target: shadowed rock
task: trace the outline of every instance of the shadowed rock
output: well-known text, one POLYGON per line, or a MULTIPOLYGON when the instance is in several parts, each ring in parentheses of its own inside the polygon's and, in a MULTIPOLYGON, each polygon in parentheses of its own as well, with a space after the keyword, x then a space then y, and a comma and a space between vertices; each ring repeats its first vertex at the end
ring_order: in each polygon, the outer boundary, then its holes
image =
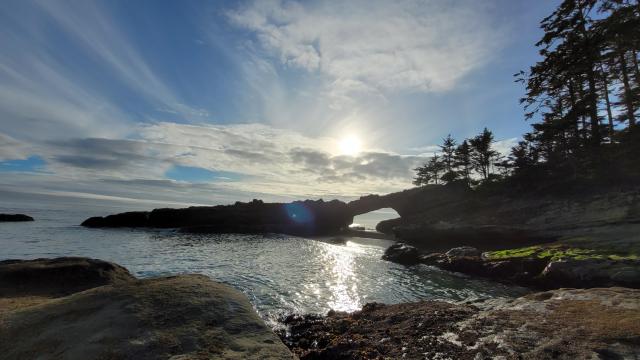
POLYGON ((412 265, 420 263, 420 255, 419 251, 415 247, 402 243, 397 243, 386 249, 382 259, 393 262, 405 265, 412 265))
POLYGON ((615 232, 626 225, 640 222, 640 193, 638 189, 604 193, 585 193, 578 195, 514 194, 502 192, 473 191, 457 185, 437 186, 432 185, 381 196, 375 195, 364 196, 347 204, 350 211, 356 215, 384 208, 393 208, 401 218, 381 221, 376 228, 380 232, 394 234, 397 239, 422 249, 434 251, 445 251, 453 247, 472 246, 483 251, 514 248, 554 241, 563 236, 580 236, 591 233, 594 228, 615 232))
POLYGON ((52 295, 61 296, 99 286, 127 282, 135 279, 125 268, 113 263, 95 259, 76 257, 63 257, 52 259, 18 260, 10 260, 0 261, 0 296, 45 295, 52 295))
POLYGON ((0 214, 0 222, 21 222, 34 221, 34 219, 30 216, 23 214, 0 214))
MULTIPOLYGON (((578 259, 563 258, 558 254, 566 247, 559 245, 553 245, 536 247, 529 255, 498 258, 487 257, 490 252, 483 254, 477 249, 472 247, 464 247, 454 248, 444 253, 424 253, 412 246, 401 243, 396 243, 387 249, 382 259, 406 265, 422 264, 435 266, 445 270, 489 278, 500 281, 544 289, 552 289, 564 287, 587 288, 615 286, 621 286, 633 288, 640 288, 640 260, 633 257, 613 260, 602 255, 595 255, 590 258, 584 255, 578 255, 578 259)), ((567 253, 580 250, 566 248, 567 253)))
POLYGON ((345 203, 336 200, 325 202, 321 200, 315 201, 308 200, 289 203, 264 203, 258 199, 248 203, 237 203, 233 205, 206 207, 192 207, 180 209, 158 209, 148 212, 130 212, 102 217, 95 217, 85 220, 82 225, 88 227, 141 227, 164 228, 180 228, 183 232, 206 233, 281 233, 297 235, 327 235, 339 233, 354 221, 345 203))

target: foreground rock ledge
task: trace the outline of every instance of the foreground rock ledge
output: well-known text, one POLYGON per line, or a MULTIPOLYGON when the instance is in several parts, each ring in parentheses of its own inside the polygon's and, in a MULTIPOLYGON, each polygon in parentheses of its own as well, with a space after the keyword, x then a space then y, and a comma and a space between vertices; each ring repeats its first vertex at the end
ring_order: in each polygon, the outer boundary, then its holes
POLYGON ((470 359, 637 359, 640 355, 640 290, 621 288, 599 288, 595 289, 562 289, 529 295, 513 300, 495 299, 473 304, 453 304, 435 301, 387 305, 373 303, 365 305, 361 311, 353 313, 331 312, 326 316, 291 316, 284 321, 289 325, 289 332, 280 334, 289 347, 302 359, 470 359))
POLYGON ((257 315, 243 294, 225 285, 214 282, 202 275, 188 275, 140 280, 134 279, 123 267, 99 260, 78 258, 0 262, 0 354, 7 359, 37 358, 42 359, 193 359, 262 359, 266 358, 292 359, 291 353, 257 315), (18 278, 27 279, 31 278, 31 282, 16 291, 9 291, 15 284, 11 282, 18 278), (42 282, 37 277, 47 277, 48 290, 39 289, 42 282), (93 288, 63 296, 69 289, 93 288))

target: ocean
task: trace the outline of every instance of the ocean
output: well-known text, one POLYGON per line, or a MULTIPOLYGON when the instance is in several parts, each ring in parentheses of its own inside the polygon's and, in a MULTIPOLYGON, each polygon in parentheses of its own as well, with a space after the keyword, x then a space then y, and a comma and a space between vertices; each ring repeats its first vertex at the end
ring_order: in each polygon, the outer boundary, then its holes
MULTIPOLYGON (((348 237, 346 244, 336 245, 321 240, 278 234, 254 235, 225 234, 221 235, 184 234, 171 230, 125 229, 88 229, 78 225, 89 216, 105 215, 130 210, 149 210, 161 204, 45 196, 24 197, 13 199, 4 197, 0 202, 0 213, 24 213, 34 217, 35 222, 17 223, 0 223, 0 259, 30 259, 42 257, 83 256, 111 261, 123 265, 139 278, 188 273, 204 274, 217 281, 231 285, 246 294, 260 315, 272 326, 277 326, 279 317, 292 313, 325 313, 329 310, 355 311, 368 302, 396 303, 423 300, 463 301, 484 298, 516 296, 522 293, 522 289, 451 273, 423 265, 408 267, 381 260, 384 251, 392 241, 348 237)), ((359 218, 355 220, 369 228, 382 218, 395 216, 383 212, 359 218)))

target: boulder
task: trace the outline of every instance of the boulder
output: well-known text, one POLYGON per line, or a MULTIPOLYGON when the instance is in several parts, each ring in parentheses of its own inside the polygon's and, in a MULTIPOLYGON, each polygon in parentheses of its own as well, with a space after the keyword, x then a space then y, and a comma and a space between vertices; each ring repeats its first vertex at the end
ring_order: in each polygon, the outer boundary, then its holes
POLYGON ((76 257, 64 257, 52 259, 18 260, 8 260, 0 261, 0 296, 51 295, 61 296, 99 286, 129 282, 135 279, 125 268, 113 263, 95 259, 76 257))
POLYGON ((405 265, 412 265, 416 264, 420 262, 420 254, 417 248, 403 243, 397 243, 387 248, 382 258, 384 260, 385 260, 405 265))
POLYGON ((0 222, 23 222, 34 221, 34 219, 30 216, 23 214, 0 214, 0 222))
MULTIPOLYGON (((102 281, 109 284, 101 286, 96 282, 83 283, 98 286, 61 297, 41 297, 17 296, 12 297, 0 296, 0 354, 3 359, 258 359, 293 359, 292 354, 259 317, 243 294, 227 285, 217 283, 202 275, 181 275, 172 277, 138 280, 127 277, 124 281, 102 281)), ((38 264, 50 269, 56 269, 42 259, 37 262, 26 262, 21 265, 35 270, 30 275, 32 285, 43 283, 50 277, 47 270, 37 271, 38 264)), ((95 276, 97 265, 77 268, 70 274, 80 278, 91 278, 95 276)), ((119 266, 115 271, 107 266, 104 274, 119 274, 119 266)), ((111 264, 97 260, 84 259, 84 263, 111 264)), ((0 283, 3 288, 15 282, 6 283, 6 276, 0 283)), ((67 286, 63 284, 57 294, 67 292, 67 286)), ((75 263, 82 262, 76 258, 75 263)))
POLYGON ((394 228, 397 226, 402 224, 402 219, 400 218, 395 218, 397 219, 392 219, 380 221, 376 226, 376 231, 386 234, 394 234, 394 228))

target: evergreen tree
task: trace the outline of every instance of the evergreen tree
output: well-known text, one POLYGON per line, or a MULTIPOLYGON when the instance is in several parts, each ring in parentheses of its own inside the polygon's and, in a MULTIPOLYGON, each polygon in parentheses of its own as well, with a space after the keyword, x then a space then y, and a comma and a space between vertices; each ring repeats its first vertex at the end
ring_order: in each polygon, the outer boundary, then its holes
POLYGON ((474 170, 476 170, 481 176, 483 180, 488 180, 491 173, 491 166, 496 157, 500 154, 491 148, 494 140, 492 132, 485 128, 484 128, 483 132, 471 139, 469 141, 472 150, 471 157, 471 162, 474 170))
POLYGON ((443 174, 441 178, 444 183, 449 183, 454 181, 458 178, 458 174, 455 170, 455 160, 456 142, 449 134, 444 140, 443 138, 443 143, 440 147, 442 155, 443 174))
POLYGON ((439 183, 440 177, 444 169, 444 165, 440 157, 435 153, 434 156, 430 158, 428 162, 422 166, 415 169, 417 174, 413 182, 414 185, 421 186, 427 185, 432 183, 438 185, 439 183))
POLYGON ((455 166, 465 182, 469 187, 472 182, 471 176, 472 170, 472 163, 471 156, 472 150, 469 144, 468 140, 465 139, 456 149, 454 155, 455 166))

